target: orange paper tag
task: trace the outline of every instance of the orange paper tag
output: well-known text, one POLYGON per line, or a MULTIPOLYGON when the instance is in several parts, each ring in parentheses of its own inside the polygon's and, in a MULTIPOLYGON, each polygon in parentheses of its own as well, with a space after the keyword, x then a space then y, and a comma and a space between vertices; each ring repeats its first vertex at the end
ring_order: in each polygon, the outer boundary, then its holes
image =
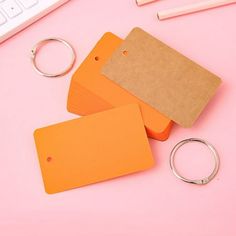
POLYGON ((153 166, 154 162, 138 105, 134 104, 130 104, 122 107, 61 123, 36 130, 34 135, 38 153, 45 189, 47 193, 54 193, 98 182, 136 172, 144 170, 153 166))

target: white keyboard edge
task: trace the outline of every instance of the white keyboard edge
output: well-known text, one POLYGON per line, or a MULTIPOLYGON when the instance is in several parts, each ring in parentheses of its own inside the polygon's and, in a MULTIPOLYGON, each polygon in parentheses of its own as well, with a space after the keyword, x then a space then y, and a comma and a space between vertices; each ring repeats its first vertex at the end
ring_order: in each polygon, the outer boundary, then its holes
POLYGON ((23 14, 16 17, 0 27, 0 44, 20 31, 24 29, 33 23, 49 13, 64 4, 71 0, 49 0, 51 1, 37 3, 37 5, 27 10, 27 14, 23 14))

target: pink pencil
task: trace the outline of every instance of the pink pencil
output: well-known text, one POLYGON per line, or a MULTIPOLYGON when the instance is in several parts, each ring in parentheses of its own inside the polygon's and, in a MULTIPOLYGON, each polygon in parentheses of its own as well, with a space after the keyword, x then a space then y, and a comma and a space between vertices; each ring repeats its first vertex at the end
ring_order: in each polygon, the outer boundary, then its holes
POLYGON ((158 1, 156 0, 136 0, 137 5, 140 6, 153 2, 158 1))
POLYGON ((213 8, 222 6, 234 3, 236 3, 236 0, 207 0, 201 2, 183 6, 171 9, 164 10, 157 13, 157 16, 159 20, 163 20, 174 17, 192 13, 213 8))

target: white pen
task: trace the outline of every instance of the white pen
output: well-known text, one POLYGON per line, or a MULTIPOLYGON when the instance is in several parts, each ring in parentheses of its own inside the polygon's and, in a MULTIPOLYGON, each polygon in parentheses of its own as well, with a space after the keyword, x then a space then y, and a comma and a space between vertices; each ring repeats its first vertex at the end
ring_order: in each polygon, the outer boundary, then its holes
POLYGON ((222 6, 234 3, 236 3, 236 0, 205 0, 207 1, 203 1, 196 3, 187 5, 174 8, 160 11, 157 14, 157 16, 159 20, 163 20, 174 17, 192 13, 213 8, 222 6))

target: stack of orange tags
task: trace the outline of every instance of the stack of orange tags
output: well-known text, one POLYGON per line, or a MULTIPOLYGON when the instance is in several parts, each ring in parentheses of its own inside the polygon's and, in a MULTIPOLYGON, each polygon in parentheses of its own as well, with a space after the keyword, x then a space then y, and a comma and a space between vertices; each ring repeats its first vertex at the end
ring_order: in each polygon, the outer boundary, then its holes
POLYGON ((54 193, 144 170, 153 166, 154 162, 150 149, 147 136, 160 141, 166 140, 169 136, 173 122, 185 127, 192 126, 215 93, 221 82, 219 78, 149 34, 139 28, 134 28, 124 41, 111 33, 106 33, 73 75, 70 88, 67 107, 69 111, 84 117, 39 129, 35 132, 35 137, 45 188, 48 193, 54 193))

